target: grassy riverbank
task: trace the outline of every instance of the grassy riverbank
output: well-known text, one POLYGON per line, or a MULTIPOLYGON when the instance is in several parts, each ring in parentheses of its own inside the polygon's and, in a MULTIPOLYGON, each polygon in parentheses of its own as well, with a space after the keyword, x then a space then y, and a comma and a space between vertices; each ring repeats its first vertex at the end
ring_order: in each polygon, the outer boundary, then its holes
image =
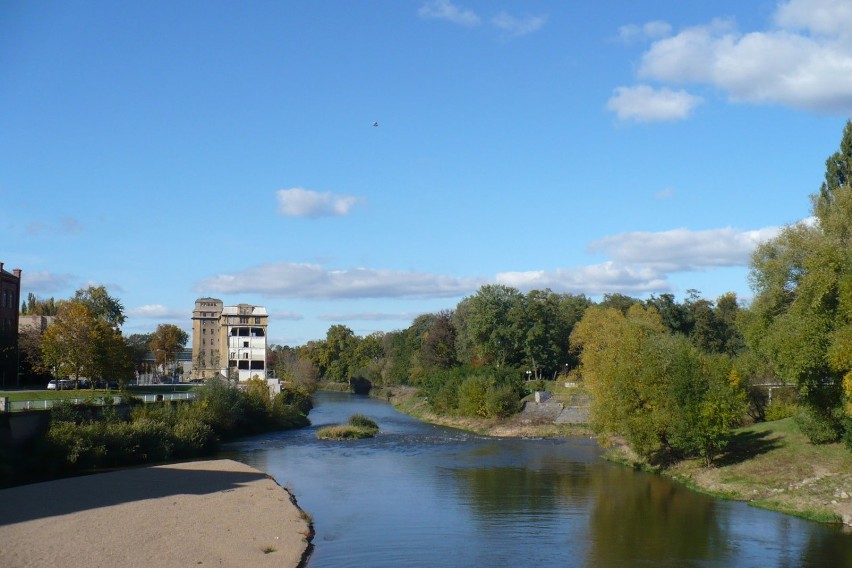
MULTIPOLYGON (((842 444, 814 445, 808 442, 792 418, 757 424, 737 430, 726 453, 722 455, 712 467, 705 467, 702 459, 687 460, 654 470, 659 474, 668 476, 696 490, 721 498, 745 501, 753 505, 822 522, 852 524, 852 454, 842 444)), ((589 428, 581 425, 536 424, 524 423, 518 415, 504 421, 438 416, 431 412, 425 400, 417 395, 416 389, 405 387, 394 387, 375 391, 374 396, 387 400, 403 413, 431 423, 462 429, 484 435, 508 437, 560 437, 593 435, 589 428)), ((606 451, 605 458, 634 467, 645 468, 623 447, 613 447, 606 451)))

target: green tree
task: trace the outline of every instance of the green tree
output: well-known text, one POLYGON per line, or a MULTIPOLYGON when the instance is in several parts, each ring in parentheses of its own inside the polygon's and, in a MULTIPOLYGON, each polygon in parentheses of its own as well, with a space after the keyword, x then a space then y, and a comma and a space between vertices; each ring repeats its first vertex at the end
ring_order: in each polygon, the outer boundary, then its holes
POLYGON ((60 303, 54 322, 46 329, 41 341, 42 365, 53 372, 56 377, 92 377, 96 375, 95 363, 96 359, 96 350, 102 330, 89 307, 79 302, 70 301, 60 303))
POLYGON ((635 304, 624 314, 614 308, 591 307, 571 335, 572 344, 582 349, 580 371, 592 397, 591 418, 593 427, 607 435, 624 437, 636 452, 647 459, 668 453, 678 456, 702 456, 708 465, 725 446, 732 427, 738 424, 745 412, 744 393, 730 383, 732 365, 726 356, 703 354, 683 333, 669 334, 655 308, 635 304))
POLYGON ((651 341, 663 333, 663 321, 654 307, 647 309, 637 302, 629 308, 626 315, 614 307, 593 306, 586 310, 585 316, 575 327, 571 337, 572 346, 581 350, 581 376, 591 395, 590 418, 593 428, 602 433, 626 437, 633 448, 643 456, 650 456, 661 448, 660 432, 664 432, 669 416, 667 408, 660 404, 664 387, 661 380, 665 367, 660 351, 658 357, 649 356, 646 352, 651 341))
POLYGON ((462 329, 467 336, 465 339, 472 348, 472 357, 481 362, 499 367, 509 362, 520 360, 520 340, 517 327, 510 324, 510 311, 523 297, 516 289, 502 285, 487 285, 481 287, 471 299, 465 310, 465 324, 462 329))
POLYGON ((104 286, 89 286, 89 288, 78 290, 72 300, 81 303, 87 306, 91 311, 95 318, 106 322, 116 328, 121 326, 125 321, 124 308, 119 300, 110 296, 104 286))
POLYGON ((839 150, 827 159, 825 178, 818 193, 811 196, 813 221, 787 226, 773 239, 759 246, 753 255, 750 276, 756 299, 742 319, 745 339, 749 347, 774 366, 775 373, 783 380, 797 386, 802 401, 808 406, 807 421, 823 423, 810 431, 834 432, 833 436, 819 435, 820 442, 839 438, 843 429, 843 377, 852 371, 852 358, 845 356, 852 344, 849 340, 852 336, 852 187, 849 180, 852 167, 852 120, 845 127, 839 150))
POLYGON ((152 335, 149 347, 155 358, 155 364, 162 367, 163 375, 166 375, 169 364, 176 363, 179 355, 183 350, 189 338, 188 334, 177 326, 173 324, 160 324, 152 335))
POLYGON ((57 315, 57 305, 53 297, 46 299, 39 298, 30 291, 27 298, 23 303, 21 309, 21 315, 29 315, 52 316, 57 315))

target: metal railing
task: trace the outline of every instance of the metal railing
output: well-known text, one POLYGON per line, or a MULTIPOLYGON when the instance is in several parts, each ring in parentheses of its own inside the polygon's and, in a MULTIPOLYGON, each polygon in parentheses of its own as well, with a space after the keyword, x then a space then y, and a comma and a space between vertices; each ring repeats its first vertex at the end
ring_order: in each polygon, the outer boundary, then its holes
MULTIPOLYGON (((7 411, 46 410, 60 403, 106 405, 121 404, 125 399, 121 396, 103 396, 101 397, 79 397, 59 399, 29 400, 9 401, 9 407, 7 411)), ((139 399, 146 403, 165 402, 179 400, 191 400, 197 398, 197 393, 193 392, 183 392, 181 393, 173 393, 151 394, 134 395, 130 397, 139 399)))

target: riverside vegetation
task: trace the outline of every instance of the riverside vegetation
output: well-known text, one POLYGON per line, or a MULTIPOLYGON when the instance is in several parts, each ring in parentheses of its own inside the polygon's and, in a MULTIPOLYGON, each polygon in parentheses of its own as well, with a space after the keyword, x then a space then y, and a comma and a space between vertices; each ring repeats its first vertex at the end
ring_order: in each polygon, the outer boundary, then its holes
POLYGON ((49 430, 30 447, 0 455, 0 483, 7 485, 82 473, 107 468, 122 467, 213 455, 221 441, 266 431, 303 427, 310 423, 307 416, 311 406, 310 392, 295 388, 285 389, 271 399, 265 380, 251 379, 245 388, 236 388, 223 381, 212 380, 197 388, 198 396, 195 400, 152 404, 133 403, 129 409, 88 405, 60 404, 52 410, 49 430))
POLYGON ((318 439, 325 440, 341 440, 360 439, 373 437, 379 431, 379 427, 377 423, 368 417, 361 414, 354 414, 349 419, 347 424, 335 425, 324 427, 319 429, 316 434, 318 439))

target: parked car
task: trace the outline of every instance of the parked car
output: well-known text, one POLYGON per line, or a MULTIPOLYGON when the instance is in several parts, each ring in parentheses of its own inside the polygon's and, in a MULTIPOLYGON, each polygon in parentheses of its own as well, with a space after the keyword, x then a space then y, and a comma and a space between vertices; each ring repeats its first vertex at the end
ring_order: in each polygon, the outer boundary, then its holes
POLYGON ((68 380, 64 379, 57 380, 53 379, 55 380, 50 380, 47 386, 47 390, 67 390, 73 388, 73 381, 68 380))

